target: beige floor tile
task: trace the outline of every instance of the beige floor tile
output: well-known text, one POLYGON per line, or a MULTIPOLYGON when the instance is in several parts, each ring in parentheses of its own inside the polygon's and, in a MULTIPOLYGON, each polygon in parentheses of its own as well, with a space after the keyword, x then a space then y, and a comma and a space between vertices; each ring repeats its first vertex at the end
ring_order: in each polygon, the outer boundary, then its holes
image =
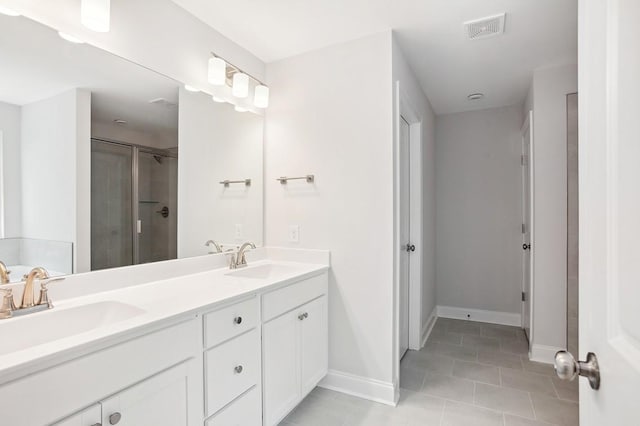
POLYGON ((467 346, 479 349, 493 350, 498 351, 501 347, 499 339, 490 337, 473 335, 463 335, 462 344, 463 346, 467 346))
POLYGON ((431 373, 427 373, 425 379, 421 392, 434 396, 457 401, 471 403, 473 402, 474 382, 468 380, 456 378, 449 376, 431 373))
POLYGON ((540 363, 538 362, 528 360, 528 355, 521 355, 524 370, 541 374, 545 374, 550 376, 557 377, 557 376, 553 367, 551 364, 540 363))
POLYGON ((561 426, 577 426, 579 423, 579 413, 578 404, 573 402, 565 401, 536 394, 531 394, 531 397, 536 415, 537 419, 561 426))
POLYGON ((422 369, 428 372, 435 372, 447 375, 452 375, 454 360, 453 358, 438 354, 434 352, 412 351, 408 351, 402 361, 401 365, 405 365, 413 368, 422 369))
POLYGON ((500 384, 500 380, 498 367, 472 362, 456 360, 454 364, 453 372, 453 376, 470 380, 491 384, 498 385, 500 384))
POLYGON ((437 330, 433 330, 430 335, 428 339, 430 342, 443 343, 453 344, 458 345, 462 345, 462 334, 451 332, 437 330))
POLYGON ((406 366, 401 366, 400 371, 400 388, 409 390, 414 391, 420 391, 422 387, 426 373, 424 369, 420 369, 406 366))
POLYGON ((541 421, 528 419, 508 414, 504 414, 505 422, 505 426, 548 426, 551 424, 541 421))
POLYGON ((497 412, 455 402, 447 401, 444 410, 441 426, 503 426, 503 415, 497 412))
POLYGON ((505 368, 500 368, 501 378, 501 384, 503 387, 507 387, 529 392, 536 393, 545 394, 553 397, 557 396, 555 389, 549 376, 515 369, 505 368))
POLYGON ((481 327, 478 323, 469 321, 455 320, 455 322, 449 323, 447 326, 447 331, 464 334, 481 335, 481 327))
POLYGON ((551 379, 559 398, 575 402, 579 402, 579 383, 577 379, 570 381, 561 380, 560 378, 556 377, 552 377, 551 379))
POLYGON ((531 401, 527 392, 520 391, 496 386, 476 383, 474 403, 483 407, 512 414, 531 419, 535 418, 531 401))
POLYGON ((528 354, 528 343, 523 339, 518 338, 514 339, 501 339, 500 349, 504 352, 506 352, 520 355, 524 355, 528 354))
POLYGON ((507 326, 492 324, 483 324, 481 334, 484 336, 498 338, 516 338, 520 336, 521 331, 516 327, 507 326))
POLYGON ((479 350, 478 353, 478 362, 492 365, 500 367, 504 367, 516 369, 522 369, 522 361, 520 356, 512 354, 502 352, 479 350))
POLYGON ((462 346, 443 343, 437 343, 433 348, 428 350, 427 353, 436 353, 440 355, 447 356, 456 359, 468 361, 477 361, 477 351, 475 348, 462 346))
POLYGON ((409 421, 409 424, 432 425, 439 425, 445 403, 444 399, 435 397, 421 393, 401 390, 400 395, 400 399, 395 409, 399 415, 406 417, 409 421))

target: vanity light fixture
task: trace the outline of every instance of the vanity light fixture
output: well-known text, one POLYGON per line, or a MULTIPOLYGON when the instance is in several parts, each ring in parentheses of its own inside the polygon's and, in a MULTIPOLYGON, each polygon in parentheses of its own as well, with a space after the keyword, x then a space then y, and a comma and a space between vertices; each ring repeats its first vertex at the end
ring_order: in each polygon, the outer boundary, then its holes
POLYGON ((242 72, 236 72, 233 76, 232 93, 235 97, 240 98, 245 98, 248 96, 249 84, 249 76, 242 72))
POLYGON ((82 44, 85 42, 84 41, 71 35, 61 31, 59 31, 58 34, 61 38, 69 42, 76 44, 82 44))
POLYGON ((254 105, 259 108, 267 108, 269 104, 269 88, 264 85, 259 85, 255 87, 254 96, 254 105))
POLYGON ((217 103, 225 103, 226 101, 226 99, 213 95, 212 98, 213 101, 217 103))
POLYGON ((95 32, 109 32, 110 26, 110 0, 81 0, 81 24, 95 32))
POLYGON ((186 84, 184 86, 185 90, 189 91, 190 92, 199 92, 201 91, 197 88, 193 86, 186 84))
POLYGON ((215 56, 210 58, 208 64, 208 80, 210 84, 219 86, 225 84, 227 76, 226 71, 226 62, 221 58, 215 56))
POLYGON ((17 12, 12 9, 2 6, 0 6, 0 14, 1 14, 13 17, 21 16, 21 14, 17 12))
POLYGON ((234 107, 235 111, 239 112, 243 113, 241 112, 245 112, 249 111, 245 108, 240 106, 236 106, 234 107))

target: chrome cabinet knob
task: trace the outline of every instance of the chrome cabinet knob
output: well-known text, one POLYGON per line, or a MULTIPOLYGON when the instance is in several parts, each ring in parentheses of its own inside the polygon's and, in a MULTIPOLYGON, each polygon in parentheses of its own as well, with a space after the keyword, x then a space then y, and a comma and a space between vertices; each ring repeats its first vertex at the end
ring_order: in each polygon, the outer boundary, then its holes
POLYGON ((554 366, 556 373, 560 379, 569 381, 573 380, 579 375, 587 378, 592 389, 598 390, 600 385, 600 371, 596 355, 591 352, 587 353, 587 361, 576 361, 572 354, 566 351, 560 351, 556 353, 555 358, 554 366))
POLYGON ((299 315, 298 314, 298 319, 302 321, 303 320, 309 316, 307 312, 304 313, 299 315))
POLYGON ((234 323, 238 325, 242 323, 243 320, 241 316, 239 316, 234 318, 234 323))
POLYGON ((109 416, 109 422, 111 425, 115 425, 119 423, 122 417, 121 413, 117 412, 115 412, 109 416))
POLYGON ((243 366, 241 365, 239 365, 235 367, 234 370, 237 373, 235 374, 239 374, 242 373, 243 369, 243 366))

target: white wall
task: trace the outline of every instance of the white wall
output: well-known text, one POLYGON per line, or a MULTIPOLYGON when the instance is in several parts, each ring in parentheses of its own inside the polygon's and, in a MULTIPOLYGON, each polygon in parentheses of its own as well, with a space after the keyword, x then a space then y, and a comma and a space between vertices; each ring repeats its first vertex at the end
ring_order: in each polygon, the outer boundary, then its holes
POLYGON ((521 167, 520 163, 521 145, 520 129, 522 124, 521 106, 508 107, 438 116, 436 127, 437 218, 436 265, 438 305, 519 314, 521 310, 521 167))
POLYGON ((170 0, 141 0, 111 1, 111 30, 107 33, 97 33, 84 28, 80 22, 80 2, 76 0, 43 1, 39 0, 5 0, 2 4, 49 26, 77 36, 89 43, 177 80, 204 89, 212 88, 207 81, 207 63, 211 50, 258 78, 264 78, 264 63, 252 54, 190 14, 170 0))
POLYGON ((361 383, 356 377, 379 380, 383 387, 392 389, 393 369, 392 329, 393 273, 393 181, 391 33, 387 32, 310 52, 267 65, 267 81, 271 88, 271 103, 266 115, 265 138, 266 245, 308 248, 325 248, 331 250, 329 314, 330 342, 329 366, 333 373, 346 373, 345 380, 361 383), (316 182, 295 181, 283 186, 274 179, 279 176, 301 176, 315 173, 316 182), (290 225, 300 225, 300 243, 290 243, 288 236, 290 225))
POLYGON ((74 271, 89 271, 90 245, 90 92, 74 89, 56 96, 37 102, 23 106, 21 127, 22 141, 21 163, 22 175, 22 196, 23 228, 22 237, 27 238, 74 242, 74 271))
POLYGON ((535 172, 534 181, 534 234, 532 240, 532 250, 534 258, 534 304, 532 337, 534 350, 533 357, 542 360, 538 348, 551 347, 545 354, 552 356, 555 349, 566 347, 566 300, 567 256, 567 122, 566 95, 577 92, 577 65, 565 65, 534 70, 533 85, 534 137, 533 155, 535 172))
POLYGON ((421 132, 422 190, 421 210, 422 218, 422 247, 418 246, 416 250, 421 262, 422 282, 421 318, 420 323, 423 330, 426 326, 430 316, 436 306, 436 270, 435 263, 436 221, 436 172, 435 141, 435 127, 436 118, 428 98, 424 94, 419 83, 394 37, 392 55, 392 64, 393 82, 399 82, 400 89, 421 121, 421 132))
POLYGON ((200 93, 193 93, 180 88, 179 127, 178 188, 178 258, 205 254, 211 249, 203 246, 207 240, 212 239, 220 243, 242 243, 249 240, 261 246, 263 238, 263 117, 248 112, 242 113, 236 112, 231 104, 213 102, 210 96, 200 93), (231 184, 226 187, 218 182, 226 180, 248 179, 252 180, 251 185, 231 184), (242 235, 236 236, 236 225, 242 226, 242 235))
POLYGON ((140 131, 135 129, 130 129, 113 122, 109 123, 92 119, 91 126, 91 137, 94 138, 125 142, 155 148, 162 149, 175 148, 178 144, 178 138, 177 131, 151 132, 140 131))
POLYGON ((20 127, 21 111, 20 106, 0 102, 0 132, 2 132, 2 150, 1 154, 2 170, 4 217, 4 237, 8 238, 13 237, 20 237, 22 228, 21 207, 22 200, 21 181, 20 127))

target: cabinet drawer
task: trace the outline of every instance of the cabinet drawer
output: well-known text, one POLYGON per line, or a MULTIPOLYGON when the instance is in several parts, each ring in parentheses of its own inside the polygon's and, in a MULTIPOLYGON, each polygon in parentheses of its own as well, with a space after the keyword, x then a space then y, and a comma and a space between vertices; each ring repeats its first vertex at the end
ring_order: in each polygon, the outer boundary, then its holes
POLYGON ((251 329, 257 326, 258 309, 257 298, 253 298, 204 315, 205 348, 209 348, 251 329))
POLYGON ((206 352, 205 357, 205 382, 207 409, 207 415, 213 414, 247 390, 258 383, 258 379, 260 375, 260 343, 258 330, 254 329, 247 333, 233 339, 206 352))
POLYGON ((257 385, 222 410, 212 418, 205 422, 205 426, 257 426, 262 423, 261 414, 261 403, 259 389, 257 385))
POLYGON ((320 275, 306 279, 266 294, 262 297, 262 320, 265 322, 275 317, 302 305, 309 301, 327 293, 328 281, 328 275, 326 272, 320 275))

